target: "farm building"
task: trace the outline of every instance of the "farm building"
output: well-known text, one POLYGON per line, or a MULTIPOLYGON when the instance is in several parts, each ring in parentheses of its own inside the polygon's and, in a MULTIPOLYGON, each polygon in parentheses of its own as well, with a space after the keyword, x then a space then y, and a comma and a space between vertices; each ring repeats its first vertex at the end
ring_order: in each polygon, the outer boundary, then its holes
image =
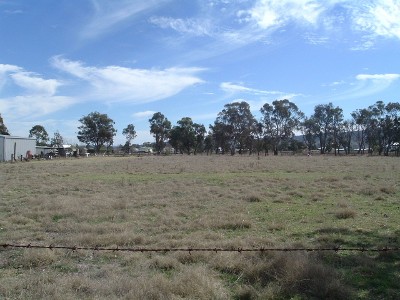
POLYGON ((28 138, 20 137, 5 135, 0 135, 0 162, 16 160, 20 159, 21 157, 25 158, 29 155, 34 155, 36 151, 35 147, 36 147, 36 138, 28 138))
POLYGON ((47 157, 45 158, 52 157, 60 157, 58 156, 65 157, 71 156, 78 150, 74 149, 71 145, 62 145, 61 147, 51 146, 36 146, 36 155, 40 157, 47 157))

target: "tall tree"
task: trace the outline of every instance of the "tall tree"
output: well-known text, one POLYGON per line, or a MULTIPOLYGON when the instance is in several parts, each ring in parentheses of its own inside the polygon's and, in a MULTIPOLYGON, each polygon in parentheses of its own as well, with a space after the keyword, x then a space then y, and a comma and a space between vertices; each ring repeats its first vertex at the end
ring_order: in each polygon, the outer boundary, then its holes
POLYGON ((52 138, 50 143, 51 145, 51 146, 60 148, 61 147, 62 147, 64 143, 64 139, 63 138, 59 132, 60 131, 56 131, 54 134, 53 138, 52 138))
POLYGON ((400 149, 400 103, 398 102, 392 102, 394 103, 389 103, 386 107, 386 108, 390 117, 392 121, 391 132, 391 142, 390 146, 394 146, 395 147, 397 151, 397 155, 399 155, 400 149))
POLYGON ((277 100, 273 101, 272 105, 266 103, 261 109, 262 118, 262 122, 264 127, 264 131, 266 136, 270 137, 271 142, 273 147, 274 155, 277 155, 281 144, 284 141, 288 142, 294 135, 294 131, 299 128, 299 126, 304 115, 298 108, 295 104, 286 99, 282 100, 277 100))
POLYGON ((133 124, 128 124, 126 128, 123 129, 122 133, 126 138, 126 145, 129 149, 130 148, 132 140, 137 136, 135 128, 133 124))
POLYGON ((193 126, 193 122, 191 118, 189 117, 185 117, 178 121, 177 122, 178 126, 173 127, 178 130, 179 134, 179 142, 180 150, 188 154, 190 154, 195 142, 195 134, 193 126))
POLYGON ((209 133, 204 139, 204 149, 208 155, 212 152, 215 146, 214 142, 215 142, 211 133, 209 133))
POLYGON ((340 107, 336 107, 333 109, 333 113, 332 132, 332 138, 334 150, 335 155, 337 155, 337 149, 339 148, 340 144, 339 138, 340 132, 340 131, 345 129, 343 125, 343 111, 340 107))
POLYGON ((170 132, 170 142, 173 147, 180 152, 189 154, 192 152, 196 155, 198 151, 202 151, 204 139, 205 131, 204 125, 200 124, 194 123, 190 117, 185 117, 177 122, 177 125, 172 128, 170 132))
POLYGON ((230 146, 229 147, 230 141, 230 127, 227 125, 223 123, 217 118, 214 122, 214 125, 210 125, 209 127, 211 131, 210 135, 211 135, 213 142, 211 143, 215 148, 216 153, 222 152, 221 153, 223 154, 229 150, 230 146))
POLYGON ((338 143, 343 147, 346 154, 350 154, 351 150, 351 146, 353 138, 355 132, 357 127, 355 122, 352 118, 352 120, 346 120, 342 122, 341 127, 338 134, 338 143))
POLYGON ((253 134, 254 136, 253 140, 255 141, 255 146, 257 153, 258 157, 259 156, 261 151, 262 151, 264 145, 263 134, 263 125, 261 122, 257 122, 255 125, 255 130, 253 134))
POLYGON ((33 137, 37 140, 36 141, 37 146, 44 146, 48 144, 49 138, 47 131, 45 129, 42 125, 36 125, 32 127, 32 128, 29 132, 29 137, 33 137))
POLYGON ((0 113, 0 134, 3 135, 9 135, 9 133, 7 127, 5 125, 2 117, 0 113))
POLYGON ((310 151, 316 149, 316 133, 318 132, 318 128, 316 124, 316 123, 312 117, 306 117, 301 124, 301 129, 303 137, 303 140, 307 147, 308 151, 310 151))
POLYGON ((199 152, 203 152, 205 147, 205 138, 206 130, 204 125, 203 124, 199 124, 195 123, 193 125, 195 137, 194 144, 194 154, 196 154, 199 152))
POLYGON ((381 132, 382 132, 381 147, 383 148, 383 152, 385 156, 389 155, 389 151, 391 151, 395 143, 400 143, 400 103, 396 103, 390 102, 385 107, 385 113, 384 117, 380 120, 381 132))
POLYGON ((319 139, 320 146, 320 150, 321 154, 331 150, 334 146, 336 154, 337 145, 338 131, 341 125, 340 124, 343 119, 342 109, 338 107, 334 107, 332 103, 325 104, 317 105, 314 109, 314 113, 311 118, 315 121, 316 129, 316 133, 319 139))
POLYGON ((379 155, 389 155, 389 151, 393 148, 394 145, 400 141, 400 129, 399 125, 400 113, 400 103, 396 102, 391 102, 385 105, 384 101, 377 101, 376 103, 365 109, 359 109, 351 114, 357 125, 357 138, 359 145, 359 149, 364 149, 366 144, 368 145, 368 151, 370 152, 377 151, 379 155))
POLYGON ((116 133, 116 129, 114 127, 115 122, 106 114, 102 114, 98 112, 91 112, 91 113, 83 117, 79 120, 82 125, 78 127, 79 131, 77 137, 79 141, 84 143, 88 145, 92 145, 97 153, 100 151, 101 147, 105 145, 108 147, 113 144, 113 139, 116 133))
POLYGON ((358 149, 358 154, 363 153, 366 148, 367 136, 368 131, 370 124, 371 112, 367 109, 356 109, 358 110, 352 112, 351 115, 354 121, 355 125, 355 135, 357 143, 358 149))
POLYGON ((157 153, 161 153, 165 146, 165 142, 167 141, 169 132, 171 129, 171 123, 162 113, 158 112, 154 113, 151 119, 149 119, 150 127, 150 131, 153 135, 155 138, 155 146, 157 153))
POLYGON ((249 141, 249 138, 255 130, 256 121, 250 110, 250 107, 248 103, 244 101, 238 102, 230 103, 225 105, 223 110, 219 113, 215 122, 215 125, 220 124, 219 127, 222 127, 224 131, 229 134, 229 142, 232 156, 238 148, 240 154, 242 153, 249 141))

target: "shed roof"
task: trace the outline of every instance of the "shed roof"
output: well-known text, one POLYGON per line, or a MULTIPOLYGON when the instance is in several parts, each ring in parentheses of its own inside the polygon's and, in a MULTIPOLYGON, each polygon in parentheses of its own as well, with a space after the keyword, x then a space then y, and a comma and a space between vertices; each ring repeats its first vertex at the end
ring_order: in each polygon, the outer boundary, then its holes
POLYGON ((8 135, 0 135, 0 138, 9 139, 19 139, 32 140, 36 140, 35 138, 27 137, 14 136, 8 135))

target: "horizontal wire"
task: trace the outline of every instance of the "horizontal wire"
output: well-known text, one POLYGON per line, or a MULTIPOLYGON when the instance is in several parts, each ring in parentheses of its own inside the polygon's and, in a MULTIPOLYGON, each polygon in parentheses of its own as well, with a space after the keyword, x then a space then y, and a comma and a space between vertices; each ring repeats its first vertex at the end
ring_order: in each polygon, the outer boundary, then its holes
POLYGON ((267 248, 263 247, 257 248, 243 248, 239 247, 235 248, 225 248, 217 247, 211 248, 207 247, 203 248, 142 248, 139 247, 135 248, 116 247, 84 246, 73 246, 51 245, 20 244, 13 244, 5 243, 0 245, 3 249, 15 249, 19 248, 32 249, 60 249, 76 251, 81 250, 97 251, 130 252, 190 252, 236 252, 240 253, 245 252, 265 252, 269 251, 274 252, 293 252, 298 251, 317 252, 328 251, 341 252, 345 251, 368 252, 377 252, 400 251, 400 247, 372 247, 368 248, 364 247, 339 247, 341 246, 334 247, 312 248, 304 248, 300 247, 294 248, 267 248))

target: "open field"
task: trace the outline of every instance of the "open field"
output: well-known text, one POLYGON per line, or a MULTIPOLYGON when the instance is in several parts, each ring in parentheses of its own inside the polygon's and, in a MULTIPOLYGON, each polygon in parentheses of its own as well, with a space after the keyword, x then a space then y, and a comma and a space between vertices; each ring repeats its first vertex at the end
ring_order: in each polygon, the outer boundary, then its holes
MULTIPOLYGON (((346 157, 302 156, 278 157, 218 156, 203 156, 100 157, 83 159, 64 159, 0 165, 0 243, 157 248, 220 247, 226 248, 279 247, 398 247, 400 243, 400 159, 384 157, 346 157)), ((369 253, 349 252, 267 252, 261 253, 203 252, 140 253, 0 248, 0 299, 74 299, 78 298, 93 299, 308 299, 397 299, 400 294, 400 252, 369 253)))

